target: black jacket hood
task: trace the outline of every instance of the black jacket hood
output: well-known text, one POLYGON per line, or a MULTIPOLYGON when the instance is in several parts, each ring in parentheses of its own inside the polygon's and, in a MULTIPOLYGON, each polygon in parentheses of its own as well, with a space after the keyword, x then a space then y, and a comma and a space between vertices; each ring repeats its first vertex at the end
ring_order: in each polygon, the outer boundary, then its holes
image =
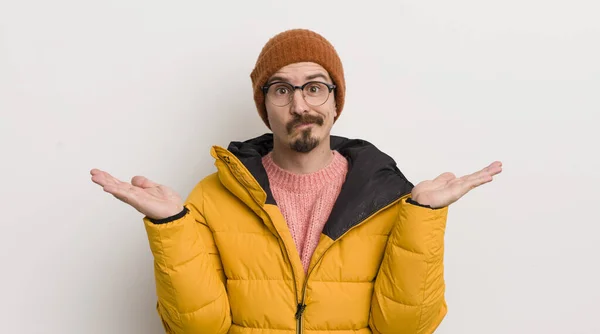
MULTIPOLYGON (((413 186, 398 168, 394 159, 382 152, 369 142, 359 139, 350 139, 338 136, 331 136, 331 149, 337 151, 348 160, 348 172, 344 183, 327 222, 323 230, 324 234, 335 240, 351 228, 401 197, 411 192, 413 186)), ((234 141, 229 144, 228 150, 240 160, 263 188, 267 195, 267 204, 277 205, 270 189, 268 177, 260 159, 273 149, 273 135, 269 133, 244 141, 234 141)))

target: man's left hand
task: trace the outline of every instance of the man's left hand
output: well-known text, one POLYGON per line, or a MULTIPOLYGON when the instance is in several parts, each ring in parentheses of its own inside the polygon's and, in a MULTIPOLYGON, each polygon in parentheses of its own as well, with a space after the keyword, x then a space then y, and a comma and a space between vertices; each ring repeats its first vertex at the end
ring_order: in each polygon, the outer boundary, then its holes
POLYGON ((427 205, 433 208, 438 208, 445 207, 455 202, 471 190, 479 186, 492 181, 494 175, 499 174, 502 170, 502 164, 499 160, 480 170, 474 173, 457 178, 453 173, 447 172, 440 175, 436 178, 432 180, 428 180, 421 182, 414 187, 411 194, 412 200, 422 205, 427 205))

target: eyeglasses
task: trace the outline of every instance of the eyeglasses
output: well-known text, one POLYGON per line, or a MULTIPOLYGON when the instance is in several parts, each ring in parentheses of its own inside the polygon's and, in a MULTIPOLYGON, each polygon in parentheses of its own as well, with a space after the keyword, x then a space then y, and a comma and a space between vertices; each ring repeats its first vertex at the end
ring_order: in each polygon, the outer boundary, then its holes
POLYGON ((270 83, 262 87, 263 92, 265 95, 267 100, 274 105, 281 107, 288 105, 292 100, 296 89, 300 89, 302 91, 302 95, 305 101, 310 105, 316 107, 324 104, 328 99, 330 94, 336 87, 336 85, 315 81, 311 81, 299 86, 294 86, 286 82, 276 82, 270 83))

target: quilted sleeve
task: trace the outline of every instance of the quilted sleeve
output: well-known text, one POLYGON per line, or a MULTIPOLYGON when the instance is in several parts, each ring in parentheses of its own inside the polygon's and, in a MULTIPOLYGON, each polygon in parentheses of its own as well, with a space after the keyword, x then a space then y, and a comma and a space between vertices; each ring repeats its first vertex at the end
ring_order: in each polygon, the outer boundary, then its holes
POLYGON ((433 209, 408 203, 406 197, 400 200, 398 219, 391 232, 374 287, 369 324, 373 333, 416 334, 433 333, 447 313, 443 267, 444 237, 448 208, 433 209))
POLYGON ((226 333, 231 325, 230 307, 225 287, 225 278, 223 274, 219 254, 212 234, 202 214, 202 192, 200 183, 192 192, 186 201, 184 211, 172 220, 157 223, 145 216, 144 222, 154 260, 154 267, 157 297, 158 295, 157 309, 166 333, 226 333))

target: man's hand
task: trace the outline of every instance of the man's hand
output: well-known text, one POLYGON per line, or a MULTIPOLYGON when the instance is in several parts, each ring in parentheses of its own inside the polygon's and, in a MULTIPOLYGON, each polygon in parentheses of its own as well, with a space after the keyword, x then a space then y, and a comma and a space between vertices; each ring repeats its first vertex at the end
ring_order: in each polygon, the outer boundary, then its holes
POLYGON ((179 213, 183 210, 182 198, 170 188, 157 184, 142 176, 136 176, 132 178, 131 183, 123 182, 110 175, 109 173, 94 168, 90 172, 93 182, 103 187, 103 190, 111 194, 118 199, 128 204, 144 215, 154 219, 162 219, 170 217, 179 213))
POLYGON ((440 175, 433 180, 428 180, 421 182, 414 187, 412 191, 411 198, 416 202, 423 205, 428 205, 434 208, 438 208, 445 207, 455 202, 471 190, 481 185, 492 181, 494 175, 499 174, 502 170, 502 162, 496 161, 479 171, 472 174, 463 176, 458 178, 452 173, 448 172, 440 175))

